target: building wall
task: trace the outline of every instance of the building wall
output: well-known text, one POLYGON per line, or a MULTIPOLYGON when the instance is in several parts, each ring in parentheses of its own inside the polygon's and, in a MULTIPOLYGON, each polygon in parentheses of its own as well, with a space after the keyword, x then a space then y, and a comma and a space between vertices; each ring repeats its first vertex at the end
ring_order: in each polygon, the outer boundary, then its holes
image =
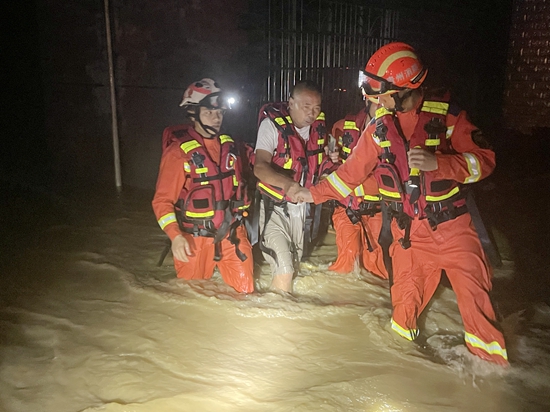
POLYGON ((510 42, 504 102, 504 119, 507 127, 526 133, 532 133, 534 129, 550 127, 550 0, 516 0, 514 4, 510 37, 510 42))

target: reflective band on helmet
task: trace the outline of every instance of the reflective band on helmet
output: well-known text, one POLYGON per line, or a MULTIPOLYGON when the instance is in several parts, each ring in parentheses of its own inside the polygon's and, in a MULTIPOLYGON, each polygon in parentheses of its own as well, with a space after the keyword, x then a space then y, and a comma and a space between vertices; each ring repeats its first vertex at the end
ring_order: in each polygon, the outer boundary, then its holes
POLYGON ((403 337, 411 341, 417 338, 419 334, 419 330, 417 329, 405 329, 396 323, 392 317, 391 322, 391 326, 393 330, 403 337))
POLYGON ((472 183, 476 182, 480 179, 481 175, 481 166, 476 156, 470 153, 462 153, 466 161, 470 175, 464 180, 464 183, 472 183))
POLYGON ((506 349, 502 348, 498 342, 494 341, 490 343, 486 343, 476 336, 470 333, 465 332, 465 342, 473 347, 481 349, 491 355, 498 355, 502 356, 506 360, 508 360, 507 353, 506 349))
POLYGON ((190 151, 196 148, 201 146, 198 141, 194 140, 191 140, 187 142, 181 144, 180 147, 186 154, 190 151))
POLYGON ((175 213, 171 212, 161 217, 158 221, 158 223, 161 229, 164 230, 164 228, 168 225, 172 223, 177 223, 177 219, 175 213))
POLYGON ((345 181, 341 180, 337 174, 337 172, 332 172, 327 178, 328 181, 335 190, 343 197, 347 197, 352 191, 352 189, 347 186, 344 182, 345 181))
POLYGON ((439 196, 432 196, 426 195, 426 201, 431 202, 439 202, 443 200, 445 200, 459 193, 459 188, 455 186, 449 193, 439 196))

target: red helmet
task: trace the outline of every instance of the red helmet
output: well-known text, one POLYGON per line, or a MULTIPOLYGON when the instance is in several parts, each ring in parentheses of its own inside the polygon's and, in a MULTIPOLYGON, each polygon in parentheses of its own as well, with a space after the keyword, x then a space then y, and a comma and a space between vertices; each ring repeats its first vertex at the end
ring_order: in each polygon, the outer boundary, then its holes
POLYGON ((427 69, 422 64, 415 51, 410 45, 400 42, 393 42, 382 47, 373 54, 367 63, 364 72, 366 79, 361 86, 363 93, 366 97, 387 94, 391 94, 397 91, 407 89, 415 89, 419 87, 426 77, 427 73, 427 69))
POLYGON ((213 80, 209 78, 204 78, 199 81, 192 83, 185 91, 183 95, 183 99, 179 106, 204 106, 210 108, 225 108, 220 98, 221 90, 218 84, 213 80))

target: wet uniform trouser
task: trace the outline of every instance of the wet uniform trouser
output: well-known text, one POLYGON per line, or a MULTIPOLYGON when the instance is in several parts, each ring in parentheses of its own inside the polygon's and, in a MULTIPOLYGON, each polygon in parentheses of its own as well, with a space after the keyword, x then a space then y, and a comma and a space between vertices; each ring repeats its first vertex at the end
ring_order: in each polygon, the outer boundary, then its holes
POLYGON ((236 254, 235 247, 227 237, 221 241, 221 251, 222 259, 218 262, 214 261, 215 248, 212 237, 194 237, 189 234, 184 234, 191 247, 193 256, 189 256, 189 262, 182 262, 174 259, 174 263, 178 278, 182 278, 187 280, 196 279, 210 279, 213 275, 214 270, 217 265, 220 274, 225 283, 233 287, 236 291, 244 293, 252 293, 254 289, 252 248, 247 237, 245 228, 241 225, 236 230, 237 237, 240 241, 239 246, 240 251, 248 257, 243 263, 236 254))
POLYGON ((393 261, 394 281, 391 291, 393 310, 392 329, 407 339, 412 340, 418 336, 417 319, 432 297, 440 281, 441 271, 445 271, 455 293, 465 329, 465 342, 470 351, 483 359, 504 365, 508 363, 503 335, 494 325, 496 318, 489 296, 492 274, 480 242, 473 226, 470 215, 468 213, 441 224, 433 232, 427 220, 413 220, 410 234, 411 248, 403 249, 397 240, 403 238, 403 231, 399 229, 394 220, 392 227, 394 242, 391 246, 390 252, 393 261))
POLYGON ((350 220, 346 213, 346 209, 340 206, 335 208, 332 218, 334 227, 336 234, 336 242, 338 254, 337 259, 328 269, 339 273, 349 273, 353 270, 356 259, 361 256, 361 261, 365 269, 377 276, 387 280, 388 276, 384 263, 383 253, 381 248, 377 241, 380 231, 382 223, 382 214, 378 213, 372 217, 365 215, 361 216, 362 222, 369 237, 369 241, 373 250, 369 252, 363 229, 361 223, 353 224, 350 220))
MULTIPOLYGON (((299 269, 299 263, 303 255, 304 235, 304 228, 308 203, 295 204, 288 202, 285 207, 275 205, 267 224, 263 233, 263 241, 264 247, 273 250, 277 257, 276 261, 272 256, 267 253, 263 252, 263 256, 270 265, 272 274, 274 275, 289 274, 295 274, 299 269)), ((264 227, 265 217, 265 212, 264 201, 262 200, 260 208, 260 217, 259 226, 261 230, 264 227)))

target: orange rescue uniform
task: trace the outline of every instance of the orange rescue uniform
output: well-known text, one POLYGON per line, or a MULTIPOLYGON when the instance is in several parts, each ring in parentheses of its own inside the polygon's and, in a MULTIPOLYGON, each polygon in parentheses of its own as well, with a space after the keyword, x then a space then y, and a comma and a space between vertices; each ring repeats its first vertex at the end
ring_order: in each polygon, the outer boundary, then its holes
MULTIPOLYGON (((181 231, 176 221, 166 225, 163 229, 172 241, 177 235, 183 235, 189 243, 193 254, 188 256, 189 262, 184 262, 174 259, 174 264, 178 277, 188 280, 195 279, 210 279, 213 275, 214 270, 217 266, 224 281, 238 292, 249 293, 254 291, 252 250, 244 225, 240 225, 236 230, 237 237, 240 241, 239 246, 240 251, 246 255, 247 259, 243 263, 236 254, 235 247, 227 237, 221 241, 221 250, 222 258, 219 262, 214 261, 215 248, 212 237, 195 236, 181 231)), ((162 217, 175 212, 174 207, 183 187, 189 188, 190 182, 184 170, 184 165, 190 161, 189 157, 180 147, 178 142, 173 142, 166 149, 162 155, 155 193, 152 204, 155 215, 159 221, 162 217)), ((206 150, 216 164, 220 165, 220 142, 218 137, 208 139, 203 139, 206 150)))
MULTIPOLYGON (((492 273, 468 212, 456 218, 440 224, 433 231, 427 219, 413 219, 410 231, 410 247, 406 250, 397 242, 406 235, 398 226, 395 219, 392 223, 393 242, 390 249, 393 265, 393 284, 391 291, 393 314, 391 321, 392 329, 405 338, 412 340, 418 336, 417 319, 432 297, 439 283, 442 270, 446 272, 456 295, 465 330, 465 342, 470 351, 482 358, 503 365, 508 364, 503 334, 494 326, 496 318, 489 296, 492 273)), ((472 132, 478 129, 468 121, 465 111, 456 115, 448 114, 446 118, 447 131, 456 154, 437 154, 438 169, 430 172, 434 180, 450 179, 460 183, 469 183, 487 177, 495 168, 495 155, 493 151, 479 147, 472 139, 472 132)), ((353 188, 363 182, 376 168, 382 149, 373 137, 376 125, 370 124, 363 134, 349 159, 334 174, 310 190, 316 204, 331 199, 342 198, 342 187, 353 188)), ((412 135, 418 119, 417 109, 396 114, 404 135, 408 141, 412 135)))
MULTIPOLYGON (((352 223, 346 212, 346 208, 338 205, 334 210, 332 217, 333 224, 336 234, 336 243, 338 252, 337 259, 328 269, 339 273, 350 273, 354 268, 356 260, 360 258, 364 268, 375 275, 385 279, 389 277, 384 263, 383 254, 381 247, 378 243, 378 238, 382 224, 382 217, 381 213, 377 213, 372 216, 364 215, 361 216, 361 221, 356 224, 352 223), (366 237, 367 235, 372 251, 369 251, 366 237)), ((360 186, 362 185, 361 194, 373 197, 378 197, 378 186, 373 176, 369 176, 360 186)), ((340 143, 341 137, 344 133, 344 127, 345 119, 341 119, 334 124, 332 130, 332 134, 340 143)), ((362 129, 365 125, 359 125, 362 129)))

